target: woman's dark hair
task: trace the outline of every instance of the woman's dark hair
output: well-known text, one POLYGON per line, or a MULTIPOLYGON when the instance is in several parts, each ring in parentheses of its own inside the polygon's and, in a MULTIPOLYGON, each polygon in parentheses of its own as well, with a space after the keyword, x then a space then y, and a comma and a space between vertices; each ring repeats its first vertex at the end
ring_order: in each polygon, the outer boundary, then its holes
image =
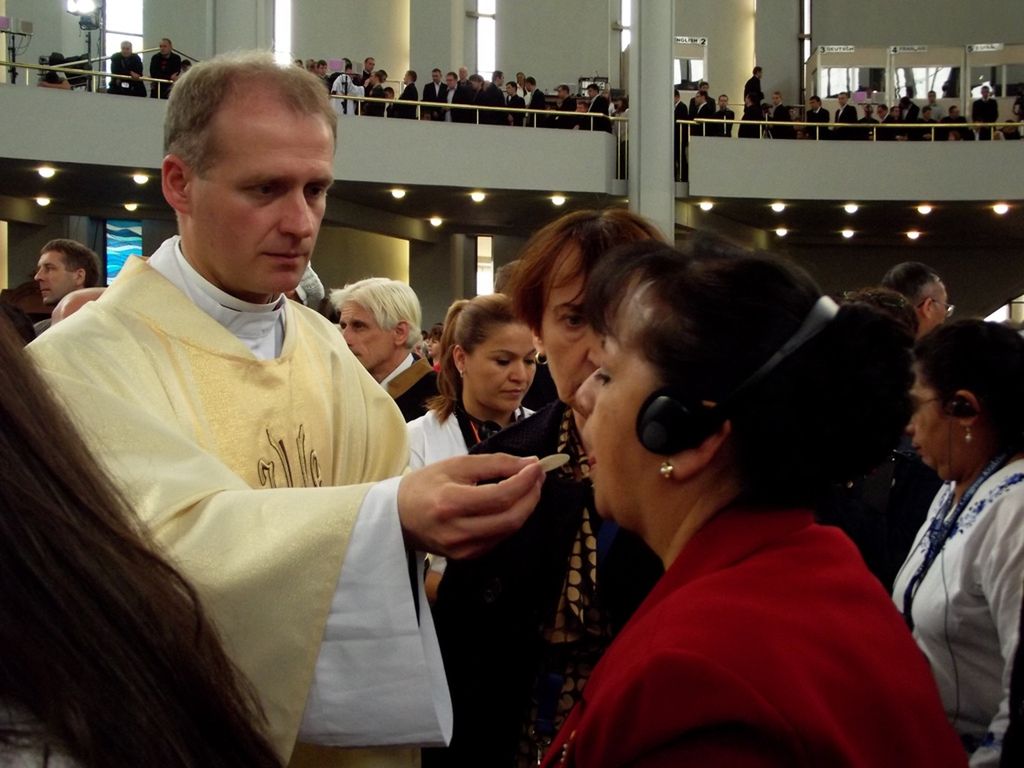
MULTIPOLYGON (((910 335, 883 313, 860 303, 843 306, 825 328, 781 363, 763 380, 729 402, 728 411, 739 476, 747 499, 766 504, 811 504, 828 485, 851 479, 880 464, 897 443, 910 415, 910 335)), ((670 248, 638 244, 616 249, 597 265, 588 284, 586 313, 598 332, 613 334, 650 363, 663 383, 684 393, 693 401, 723 403, 797 331, 822 293, 806 272, 780 261, 758 256, 691 257, 670 248)))
POLYGON ((1014 451, 1024 448, 1024 400, 1021 396, 1021 383, 1024 379, 1024 341, 1019 332, 1000 324, 968 319, 943 324, 922 338, 915 347, 915 361, 921 375, 944 402, 948 402, 958 390, 967 390, 975 395, 996 433, 1000 449, 1014 451))
POLYGON ((36 335, 33 323, 28 315, 21 308, 5 302, 0 302, 0 311, 6 318, 15 332, 22 340, 23 345, 32 342, 36 335))
POLYGON ((6 473, 0 487, 0 701, 36 721, 27 726, 0 718, 0 744, 18 748, 60 749, 81 766, 280 766, 280 760, 260 730, 264 718, 250 686, 227 658, 192 586, 152 548, 143 531, 11 335, 6 323, 0 327, 0 457, 6 473))
POLYGON ((496 293, 456 301, 450 306, 445 319, 441 342, 442 352, 440 368, 437 377, 438 394, 428 401, 427 406, 437 413, 439 421, 445 421, 462 401, 462 379, 454 361, 453 350, 456 344, 469 354, 489 337, 496 327, 523 322, 514 314, 511 299, 503 294, 496 293))
POLYGON ((564 215, 537 231, 529 240, 520 254, 518 267, 510 277, 505 292, 513 298, 516 313, 536 334, 540 330, 549 294, 556 286, 554 280, 568 281, 581 275, 585 282, 595 264, 609 249, 626 243, 653 239, 664 244, 664 237, 651 222, 625 209, 611 208, 603 210, 581 210, 564 215), (569 275, 561 274, 569 259, 579 259, 575 271, 569 275))

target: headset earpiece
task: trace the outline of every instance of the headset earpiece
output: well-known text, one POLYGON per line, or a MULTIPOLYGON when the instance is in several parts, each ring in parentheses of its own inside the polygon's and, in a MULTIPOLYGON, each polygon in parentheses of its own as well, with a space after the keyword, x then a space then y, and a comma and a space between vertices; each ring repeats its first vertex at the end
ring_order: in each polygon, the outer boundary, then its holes
POLYGON ((957 418, 968 418, 976 415, 977 411, 967 398, 959 395, 950 399, 945 406, 945 410, 948 415, 957 418))
POLYGON ((772 373, 780 364, 824 329, 838 313, 838 306, 829 297, 820 296, 795 333, 764 363, 726 397, 713 406, 707 406, 672 387, 659 388, 645 400, 637 414, 636 431, 640 444, 650 452, 661 455, 672 455, 680 451, 697 447, 729 417, 732 406, 772 373))
POLYGON ((715 409, 690 401, 671 388, 664 388, 653 392, 639 409, 636 428, 638 439, 647 450, 660 455, 671 455, 699 445, 712 433, 720 420, 714 415, 715 409))

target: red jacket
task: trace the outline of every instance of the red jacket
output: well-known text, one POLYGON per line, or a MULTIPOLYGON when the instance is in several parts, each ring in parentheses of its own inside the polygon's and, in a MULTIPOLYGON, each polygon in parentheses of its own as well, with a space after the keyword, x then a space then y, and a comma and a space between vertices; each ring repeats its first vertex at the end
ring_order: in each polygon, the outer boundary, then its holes
POLYGON ((882 586, 870 575, 853 545, 837 530, 815 525, 810 512, 736 508, 720 512, 690 541, 602 658, 584 690, 582 701, 571 714, 547 754, 545 765, 605 766, 829 766, 862 766, 868 768, 919 766, 966 766, 967 757, 945 717, 929 667, 882 586))

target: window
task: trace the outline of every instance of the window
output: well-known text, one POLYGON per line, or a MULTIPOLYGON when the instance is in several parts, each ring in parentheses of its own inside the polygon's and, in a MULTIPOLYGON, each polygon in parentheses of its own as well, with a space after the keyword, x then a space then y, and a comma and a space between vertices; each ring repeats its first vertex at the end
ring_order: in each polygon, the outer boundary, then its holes
POLYGON ((105 24, 104 49, 108 58, 104 61, 104 71, 110 72, 109 56, 120 50, 120 46, 123 41, 131 42, 134 53, 139 54, 143 47, 143 0, 106 0, 105 9, 105 24))
MULTIPOLYGON (((622 29, 620 33, 620 48, 621 52, 625 52, 629 46, 631 41, 631 0, 620 0, 620 25, 622 29)), ((679 82, 678 78, 675 82, 679 82)))
POLYGON ((274 26, 273 49, 275 60, 280 64, 289 64, 293 61, 292 50, 292 0, 274 0, 274 26))
POLYGON ((482 295, 493 294, 494 271, 492 249, 493 241, 491 236, 478 236, 476 254, 476 295, 482 295))
POLYGON ((491 80, 496 66, 496 10, 497 0, 477 0, 477 60, 476 71, 487 80, 491 80))

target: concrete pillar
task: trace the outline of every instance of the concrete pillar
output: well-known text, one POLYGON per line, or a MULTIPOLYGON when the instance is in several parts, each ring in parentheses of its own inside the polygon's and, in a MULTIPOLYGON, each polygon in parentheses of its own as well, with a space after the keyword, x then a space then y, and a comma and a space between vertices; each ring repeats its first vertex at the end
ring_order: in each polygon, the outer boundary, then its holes
POLYGON ((628 188, 630 209, 652 220, 671 241, 674 235, 675 187, 672 158, 673 152, 672 49, 674 22, 674 0, 645 0, 633 4, 632 36, 629 54, 630 131, 629 162, 630 173, 628 188))

